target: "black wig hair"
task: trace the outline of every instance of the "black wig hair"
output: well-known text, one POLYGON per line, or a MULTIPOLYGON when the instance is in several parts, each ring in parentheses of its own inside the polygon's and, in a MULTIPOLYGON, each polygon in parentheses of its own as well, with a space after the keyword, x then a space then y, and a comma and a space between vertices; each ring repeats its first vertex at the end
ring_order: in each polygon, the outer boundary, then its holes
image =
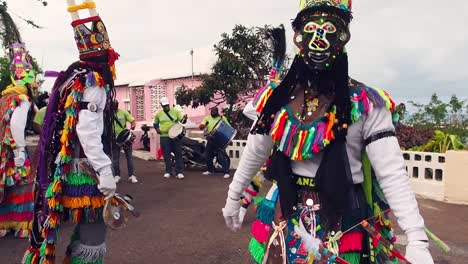
POLYGON ((290 97, 298 85, 303 88, 317 86, 319 94, 330 95, 334 97, 332 104, 336 106, 336 117, 339 121, 334 127, 335 137, 346 136, 347 130, 343 128, 343 124, 350 124, 351 120, 351 104, 349 96, 349 91, 348 58, 346 53, 341 53, 335 60, 330 69, 319 71, 310 68, 299 55, 295 57, 290 69, 283 80, 274 91, 264 107, 259 119, 251 132, 263 134, 268 134, 274 119, 272 118, 281 108, 289 103, 290 97))

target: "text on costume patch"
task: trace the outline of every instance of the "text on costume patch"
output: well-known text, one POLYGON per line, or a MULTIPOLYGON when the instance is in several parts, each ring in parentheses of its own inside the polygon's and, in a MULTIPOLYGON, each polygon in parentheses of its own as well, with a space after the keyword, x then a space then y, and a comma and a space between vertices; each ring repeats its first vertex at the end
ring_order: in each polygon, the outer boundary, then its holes
POLYGON ((301 186, 315 187, 315 180, 314 178, 302 177, 301 176, 297 178, 296 185, 301 186))

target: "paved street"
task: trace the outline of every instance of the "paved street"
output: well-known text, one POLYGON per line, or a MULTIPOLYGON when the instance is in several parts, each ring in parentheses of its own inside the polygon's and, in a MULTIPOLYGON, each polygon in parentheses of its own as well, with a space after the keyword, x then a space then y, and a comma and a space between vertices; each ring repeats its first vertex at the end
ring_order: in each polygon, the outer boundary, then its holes
MULTIPOLYGON (((131 220, 127 229, 109 232, 107 264, 159 263, 192 264, 202 263, 245 264, 251 263, 247 250, 250 237, 249 228, 254 216, 251 210, 247 216, 243 230, 238 233, 231 233, 225 229, 221 213, 228 185, 231 180, 222 179, 221 175, 203 176, 200 171, 186 172, 186 180, 163 179, 163 163, 155 161, 143 161, 136 158, 136 174, 141 182, 133 185, 126 182, 119 183, 119 192, 131 194, 143 217, 131 220)), ((452 247, 452 253, 446 254, 431 244, 432 252, 438 264, 460 264, 467 263, 468 255, 468 230, 467 226, 468 206, 451 205, 427 200, 420 200, 422 211, 428 226, 452 247)), ((0 239, 0 264, 15 264, 20 262, 23 253, 27 246, 27 240, 19 240, 10 237, 0 239)), ((60 238, 59 256, 63 256, 72 226, 68 225, 63 228, 60 238)))

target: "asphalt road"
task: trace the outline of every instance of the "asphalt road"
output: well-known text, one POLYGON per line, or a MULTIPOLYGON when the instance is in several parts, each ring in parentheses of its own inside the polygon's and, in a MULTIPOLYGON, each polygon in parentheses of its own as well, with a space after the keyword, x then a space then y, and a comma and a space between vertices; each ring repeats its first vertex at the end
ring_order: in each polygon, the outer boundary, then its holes
MULTIPOLYGON (((137 185, 123 181, 119 183, 118 192, 131 194, 134 198, 135 204, 143 215, 137 219, 131 219, 124 230, 110 231, 108 237, 108 253, 105 260, 106 264, 135 264, 139 263, 172 264, 207 264, 212 263, 221 264, 251 264, 247 248, 250 237, 250 224, 255 216, 251 209, 247 215, 244 227, 239 233, 229 232, 224 226, 221 210, 224 204, 226 192, 231 180, 222 179, 222 175, 203 176, 200 171, 187 171, 185 180, 163 179, 163 163, 155 161, 146 161, 135 159, 136 173, 140 181, 137 185)), ((468 206, 453 205, 420 199, 421 210, 428 226, 453 248, 448 255, 432 244, 431 249, 437 264, 461 264, 468 263, 468 206)), ((0 239, 0 264, 13 264, 20 263, 24 251, 27 247, 28 241, 7 237, 0 239)), ((72 227, 68 223, 61 230, 58 252, 59 260, 63 257, 72 227)), ((403 235, 400 242, 404 243, 405 239, 403 235)))

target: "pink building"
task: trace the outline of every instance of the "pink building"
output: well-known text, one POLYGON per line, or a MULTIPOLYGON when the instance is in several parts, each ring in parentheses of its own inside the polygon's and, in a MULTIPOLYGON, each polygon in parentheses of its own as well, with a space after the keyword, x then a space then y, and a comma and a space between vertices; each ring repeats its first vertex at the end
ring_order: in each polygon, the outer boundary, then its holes
MULTIPOLYGON (((178 104, 175 97, 175 92, 183 86, 187 87, 191 89, 195 89, 201 85, 201 81, 200 76, 194 76, 194 79, 190 76, 184 76, 186 77, 181 77, 165 79, 155 79, 143 84, 124 84, 116 85, 116 98, 119 102, 119 107, 127 110, 134 116, 138 123, 147 123, 148 125, 152 125, 154 116, 161 108, 159 100, 163 97, 167 97, 172 107, 178 104)), ((188 115, 188 117, 192 124, 199 124, 205 116, 209 115, 210 109, 212 105, 200 106, 196 108, 182 106, 184 113, 188 115)), ((220 109, 226 105, 219 105, 220 109)))

